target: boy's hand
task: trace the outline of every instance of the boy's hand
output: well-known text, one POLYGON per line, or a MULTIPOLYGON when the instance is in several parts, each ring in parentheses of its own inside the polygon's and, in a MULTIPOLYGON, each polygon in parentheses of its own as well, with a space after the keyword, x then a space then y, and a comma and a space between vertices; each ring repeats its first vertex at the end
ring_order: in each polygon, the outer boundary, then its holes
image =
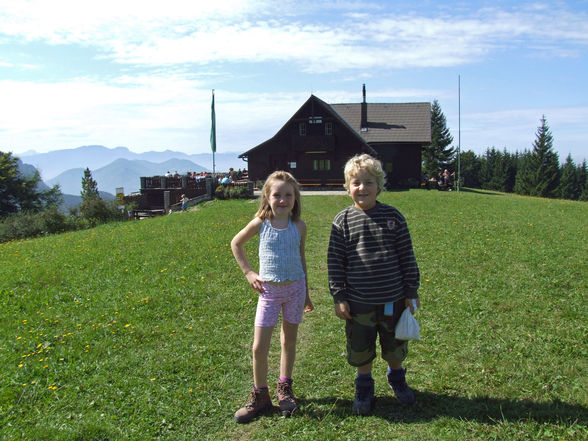
POLYGON ((336 316, 340 318, 345 320, 349 320, 353 318, 352 317, 350 313, 350 309, 349 305, 347 301, 343 301, 341 302, 335 303, 334 308, 335 306, 335 312, 336 316))
POLYGON ((305 307, 304 312, 309 312, 313 310, 314 310, 314 306, 309 296, 307 296, 305 302, 305 307))
POLYGON ((413 304, 413 300, 416 300, 416 304, 417 308, 420 308, 420 300, 418 297, 417 299, 405 298, 405 307, 409 307, 412 315, 416 314, 415 313, 415 309, 413 304))

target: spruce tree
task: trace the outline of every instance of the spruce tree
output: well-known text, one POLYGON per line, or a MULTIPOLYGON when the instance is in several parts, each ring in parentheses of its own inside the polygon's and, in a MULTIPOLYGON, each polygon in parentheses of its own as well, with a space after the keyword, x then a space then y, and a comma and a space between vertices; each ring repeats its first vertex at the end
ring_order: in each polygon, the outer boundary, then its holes
POLYGON ((581 192, 578 180, 579 175, 570 153, 561 169, 561 177, 557 192, 557 196, 561 198, 574 200, 578 199, 581 192))
POLYGON ((83 202, 100 198, 97 183, 93 178, 89 169, 90 168, 85 168, 84 175, 82 179, 82 189, 81 193, 82 201, 83 202))
MULTIPOLYGON (((482 165, 482 158, 478 157, 473 151, 469 150, 460 154, 460 173, 463 186, 471 188, 481 188, 480 183, 480 172, 482 165)), ((457 160, 455 157, 452 169, 457 170, 457 160)))
POLYGON ((528 150, 525 150, 519 157, 518 167, 515 180, 514 192, 518 194, 525 195, 529 195, 530 193, 531 182, 530 181, 530 173, 528 172, 528 168, 529 158, 531 154, 528 150))
POLYGON ((578 178, 577 178, 579 185, 579 200, 588 201, 588 166, 585 159, 582 164, 577 168, 578 178))
POLYGON ((92 177, 90 170, 86 167, 82 181, 82 190, 81 194, 82 198, 82 202, 80 206, 80 216, 85 219, 89 220, 92 225, 107 221, 110 216, 109 210, 107 204, 100 198, 97 183, 92 177))
POLYGON ((553 149, 553 137, 547 124, 545 117, 541 118, 541 126, 538 128, 532 152, 524 157, 517 174, 515 186, 517 193, 543 197, 554 197, 559 183, 559 159, 557 154, 553 149))
POLYGON ((446 124, 446 119, 442 111, 438 100, 434 100, 431 110, 431 136, 432 140, 431 144, 423 149, 423 171, 431 176, 437 177, 438 173, 449 167, 451 164, 455 154, 455 149, 449 145, 454 141, 446 124))

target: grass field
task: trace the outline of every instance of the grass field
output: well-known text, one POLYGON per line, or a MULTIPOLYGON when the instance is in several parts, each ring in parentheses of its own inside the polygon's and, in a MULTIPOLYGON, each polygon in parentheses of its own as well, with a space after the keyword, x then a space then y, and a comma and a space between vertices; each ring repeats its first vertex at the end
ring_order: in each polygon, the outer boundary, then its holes
MULTIPOLYGON (((301 324, 294 387, 302 412, 287 420, 276 413, 243 426, 233 422, 233 414, 244 402, 251 387, 251 347, 256 298, 231 255, 229 241, 252 218, 257 205, 250 201, 211 201, 196 210, 144 221, 105 225, 94 229, 0 245, 0 440, 356 440, 360 439, 451 440, 583 440, 588 438, 588 351, 587 344, 588 204, 580 202, 538 199, 481 191, 443 192, 412 191, 382 193, 380 200, 398 207, 408 220, 421 273, 421 341, 412 343, 406 365, 409 384, 416 390, 417 404, 407 409, 396 403, 384 379, 385 365, 380 358, 375 363, 377 405, 372 417, 351 416, 354 372, 345 360, 344 323, 335 317, 327 284, 326 251, 332 217, 351 201, 347 196, 303 196, 303 217, 308 225, 307 255, 311 295, 316 308, 301 324)), ((276 337, 270 359, 270 385, 278 376, 279 346, 276 337)), ((256 243, 247 244, 252 262, 256 262, 256 243)))

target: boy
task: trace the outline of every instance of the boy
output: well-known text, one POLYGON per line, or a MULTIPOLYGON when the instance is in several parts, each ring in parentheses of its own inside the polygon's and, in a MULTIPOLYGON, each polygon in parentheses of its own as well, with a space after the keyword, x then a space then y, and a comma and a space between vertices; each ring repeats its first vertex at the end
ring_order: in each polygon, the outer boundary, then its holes
POLYGON ((417 291, 419 286, 419 272, 406 222, 402 214, 392 206, 378 202, 377 198, 385 183, 385 173, 379 160, 365 154, 352 157, 345 165, 345 187, 352 199, 354 204, 340 212, 333 221, 328 251, 329 288, 335 303, 335 314, 346 321, 347 351, 348 363, 357 368, 356 393, 352 408, 353 414, 368 415, 374 407, 374 381, 371 374, 372 362, 376 356, 376 338, 379 333, 383 359, 388 363, 387 381, 401 404, 412 404, 415 400, 414 393, 405 381, 405 371, 401 365, 408 352, 407 342, 395 340, 395 326, 403 310, 408 307, 414 312, 419 303, 417 291))

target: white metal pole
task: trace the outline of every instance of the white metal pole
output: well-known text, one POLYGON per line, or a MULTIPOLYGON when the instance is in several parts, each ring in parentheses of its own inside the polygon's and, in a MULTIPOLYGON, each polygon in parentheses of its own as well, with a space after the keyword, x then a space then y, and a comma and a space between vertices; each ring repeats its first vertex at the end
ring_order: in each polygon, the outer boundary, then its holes
POLYGON ((458 75, 458 145, 457 178, 457 191, 460 192, 460 183, 461 175, 460 164, 461 142, 461 92, 460 79, 460 75, 458 75))

